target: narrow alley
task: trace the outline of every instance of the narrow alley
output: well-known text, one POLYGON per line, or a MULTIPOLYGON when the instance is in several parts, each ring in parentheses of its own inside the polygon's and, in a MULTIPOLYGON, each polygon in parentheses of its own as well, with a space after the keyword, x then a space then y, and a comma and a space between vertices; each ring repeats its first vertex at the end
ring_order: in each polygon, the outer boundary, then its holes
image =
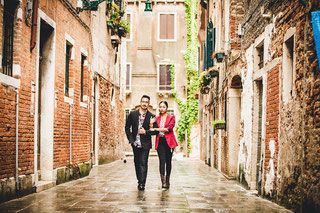
POLYGON ((275 212, 320 213, 320 0, 0 0, 0 212, 220 212, 269 213, 275 212), (146 182, 146 164, 150 152, 149 170, 146 182), (126 164, 121 159, 134 155, 135 167, 131 157, 126 164), (175 150, 172 173, 171 164, 173 150, 175 150))
POLYGON ((227 213, 240 212, 251 213, 258 212, 279 213, 292 212, 267 200, 258 197, 246 190, 235 181, 228 180, 220 173, 216 169, 209 167, 199 160, 186 159, 179 161, 173 161, 172 187, 168 190, 161 190, 160 179, 158 172, 158 159, 154 157, 150 157, 149 162, 149 168, 147 182, 145 191, 138 191, 136 187, 136 181, 133 160, 130 158, 126 164, 121 161, 116 161, 109 164, 101 165, 96 167, 91 171, 90 175, 82 179, 62 184, 48 190, 4 203, 0 205, 1 212, 113 212, 220 212, 227 213))

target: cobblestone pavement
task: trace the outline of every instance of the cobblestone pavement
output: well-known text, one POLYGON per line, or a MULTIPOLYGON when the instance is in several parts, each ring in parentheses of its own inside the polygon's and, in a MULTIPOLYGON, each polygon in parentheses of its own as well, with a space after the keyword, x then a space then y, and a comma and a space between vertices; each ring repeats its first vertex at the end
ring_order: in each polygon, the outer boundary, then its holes
POLYGON ((221 212, 225 213, 234 212, 241 212, 245 213, 258 212, 265 212, 269 213, 278 212, 291 212, 284 208, 264 199, 258 197, 243 188, 235 181, 228 180, 216 170, 207 166, 201 161, 186 159, 173 162, 173 168, 171 186, 170 190, 162 190, 160 186, 160 179, 158 171, 158 160, 156 156, 149 159, 149 170, 145 192, 138 192, 134 169, 133 160, 129 158, 127 164, 121 161, 117 161, 106 165, 102 165, 94 168, 88 177, 78 180, 59 185, 48 190, 4 203, 0 205, 0 212, 93 212, 221 212))

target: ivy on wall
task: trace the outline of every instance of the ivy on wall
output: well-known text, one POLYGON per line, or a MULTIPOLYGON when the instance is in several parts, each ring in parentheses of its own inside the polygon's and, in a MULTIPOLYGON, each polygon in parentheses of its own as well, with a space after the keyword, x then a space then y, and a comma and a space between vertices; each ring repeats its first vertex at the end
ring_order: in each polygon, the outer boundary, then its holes
POLYGON ((198 0, 185 0, 185 6, 187 34, 187 47, 186 52, 184 56, 186 73, 187 77, 187 97, 185 101, 184 101, 179 97, 175 88, 174 89, 175 68, 173 64, 170 69, 171 79, 171 84, 173 96, 178 105, 180 113, 180 118, 178 122, 177 129, 178 138, 179 142, 187 141, 187 145, 188 153, 192 150, 190 135, 192 125, 198 121, 198 101, 196 97, 199 90, 198 62, 198 52, 197 39, 197 22, 195 18, 197 11, 198 0))

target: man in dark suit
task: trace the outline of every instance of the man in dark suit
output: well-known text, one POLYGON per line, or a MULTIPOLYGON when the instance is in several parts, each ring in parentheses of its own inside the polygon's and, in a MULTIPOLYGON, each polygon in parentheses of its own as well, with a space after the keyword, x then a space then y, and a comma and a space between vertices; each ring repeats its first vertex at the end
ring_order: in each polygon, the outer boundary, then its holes
MULTIPOLYGON (((138 182, 138 190, 144 190, 146 181, 148 166, 148 162, 149 152, 152 146, 151 139, 151 135, 155 135, 157 133, 154 131, 150 131, 150 119, 155 117, 152 113, 148 111, 148 109, 150 102, 150 97, 144 94, 141 99, 140 106, 138 110, 131 111, 126 120, 125 129, 126 135, 133 149, 134 156, 134 160, 136 175, 138 182)), ((152 127, 156 128, 157 126, 156 122, 154 122, 152 127)))

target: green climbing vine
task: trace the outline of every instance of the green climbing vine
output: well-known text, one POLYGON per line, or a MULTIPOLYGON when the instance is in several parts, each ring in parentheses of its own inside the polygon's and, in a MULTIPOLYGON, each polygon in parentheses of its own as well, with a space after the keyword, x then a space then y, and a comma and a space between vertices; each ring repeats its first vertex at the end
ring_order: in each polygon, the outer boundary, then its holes
POLYGON ((199 90, 198 61, 198 54, 197 41, 197 23, 195 17, 197 10, 198 0, 186 0, 185 3, 186 20, 187 34, 187 48, 184 56, 186 73, 187 77, 187 97, 184 101, 179 97, 175 88, 174 89, 175 68, 173 64, 170 69, 171 79, 171 84, 173 96, 178 105, 180 113, 180 118, 177 125, 177 129, 178 139, 180 142, 185 141, 187 142, 188 154, 192 150, 190 135, 192 125, 198 121, 198 101, 196 95, 199 90))

